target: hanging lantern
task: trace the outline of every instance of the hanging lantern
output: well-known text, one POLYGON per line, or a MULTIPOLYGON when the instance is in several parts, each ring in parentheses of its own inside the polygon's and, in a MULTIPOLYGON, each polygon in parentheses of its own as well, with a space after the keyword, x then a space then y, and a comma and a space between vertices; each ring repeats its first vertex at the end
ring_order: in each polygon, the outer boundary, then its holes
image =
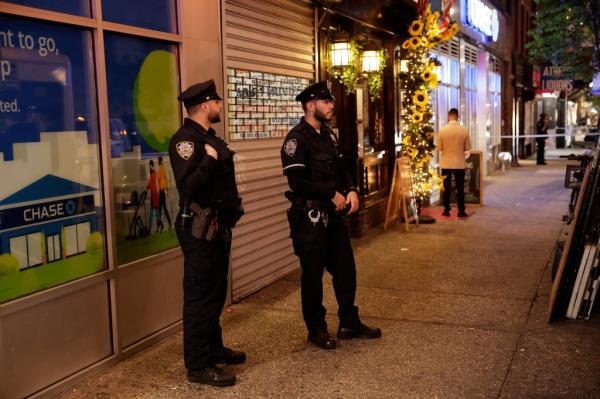
POLYGON ((367 50, 362 53, 362 71, 367 73, 372 72, 379 72, 380 68, 380 51, 372 50, 367 50))
POLYGON ((330 51, 331 66, 335 67, 342 67, 351 65, 352 61, 352 56, 351 47, 349 42, 335 42, 331 44, 330 51))

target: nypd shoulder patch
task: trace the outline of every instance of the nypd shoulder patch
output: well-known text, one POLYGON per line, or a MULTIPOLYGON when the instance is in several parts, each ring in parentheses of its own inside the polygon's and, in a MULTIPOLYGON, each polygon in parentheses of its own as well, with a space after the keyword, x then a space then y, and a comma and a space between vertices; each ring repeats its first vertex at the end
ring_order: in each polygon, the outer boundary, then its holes
POLYGON ((297 147, 297 140, 295 139, 288 139, 284 144, 284 151, 287 155, 291 157, 295 154, 297 147))
POLYGON ((176 144, 176 149, 179 156, 185 160, 188 160, 193 155, 194 151, 194 143, 190 141, 182 141, 176 144))

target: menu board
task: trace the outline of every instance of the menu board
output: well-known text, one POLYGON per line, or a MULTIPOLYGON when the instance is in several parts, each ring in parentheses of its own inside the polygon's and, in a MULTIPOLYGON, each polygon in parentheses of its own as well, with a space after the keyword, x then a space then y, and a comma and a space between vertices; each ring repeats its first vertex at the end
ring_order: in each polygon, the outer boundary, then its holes
MULTIPOLYGON (((482 151, 472 151, 466 161, 464 190, 465 189, 465 204, 483 205, 483 177, 481 169, 482 163, 482 151)), ((456 202, 456 188, 453 176, 452 178, 450 201, 452 202, 456 202)))

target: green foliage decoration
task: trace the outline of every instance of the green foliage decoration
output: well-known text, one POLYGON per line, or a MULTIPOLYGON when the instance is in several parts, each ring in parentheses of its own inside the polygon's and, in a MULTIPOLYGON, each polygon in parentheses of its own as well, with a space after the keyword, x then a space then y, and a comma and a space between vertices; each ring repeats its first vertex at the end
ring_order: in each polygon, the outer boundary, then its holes
POLYGON ((563 74, 567 78, 589 82, 596 72, 600 71, 600 0, 535 0, 536 10, 534 17, 534 26, 529 32, 530 41, 526 45, 532 63, 549 64, 562 67, 563 74))
POLYGON ((372 72, 367 74, 367 82, 369 90, 370 97, 370 101, 375 101, 380 98, 383 88, 383 71, 387 63, 388 53, 386 49, 381 49, 383 50, 378 51, 378 72, 372 72))

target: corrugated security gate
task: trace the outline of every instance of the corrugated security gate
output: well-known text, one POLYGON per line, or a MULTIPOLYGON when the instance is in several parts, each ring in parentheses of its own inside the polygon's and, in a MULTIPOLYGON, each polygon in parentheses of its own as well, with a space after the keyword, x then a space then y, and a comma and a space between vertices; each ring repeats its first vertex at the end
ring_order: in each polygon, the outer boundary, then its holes
POLYGON ((302 114, 301 106, 292 99, 301 88, 315 79, 315 51, 314 8, 310 2, 287 0, 222 0, 225 89, 227 115, 226 122, 231 147, 236 151, 236 164, 238 187, 243 198, 246 214, 235 229, 232 253, 232 297, 234 301, 244 297, 298 268, 298 260, 293 253, 286 216, 289 203, 284 196, 288 183, 282 173, 280 153, 283 138, 302 114))

